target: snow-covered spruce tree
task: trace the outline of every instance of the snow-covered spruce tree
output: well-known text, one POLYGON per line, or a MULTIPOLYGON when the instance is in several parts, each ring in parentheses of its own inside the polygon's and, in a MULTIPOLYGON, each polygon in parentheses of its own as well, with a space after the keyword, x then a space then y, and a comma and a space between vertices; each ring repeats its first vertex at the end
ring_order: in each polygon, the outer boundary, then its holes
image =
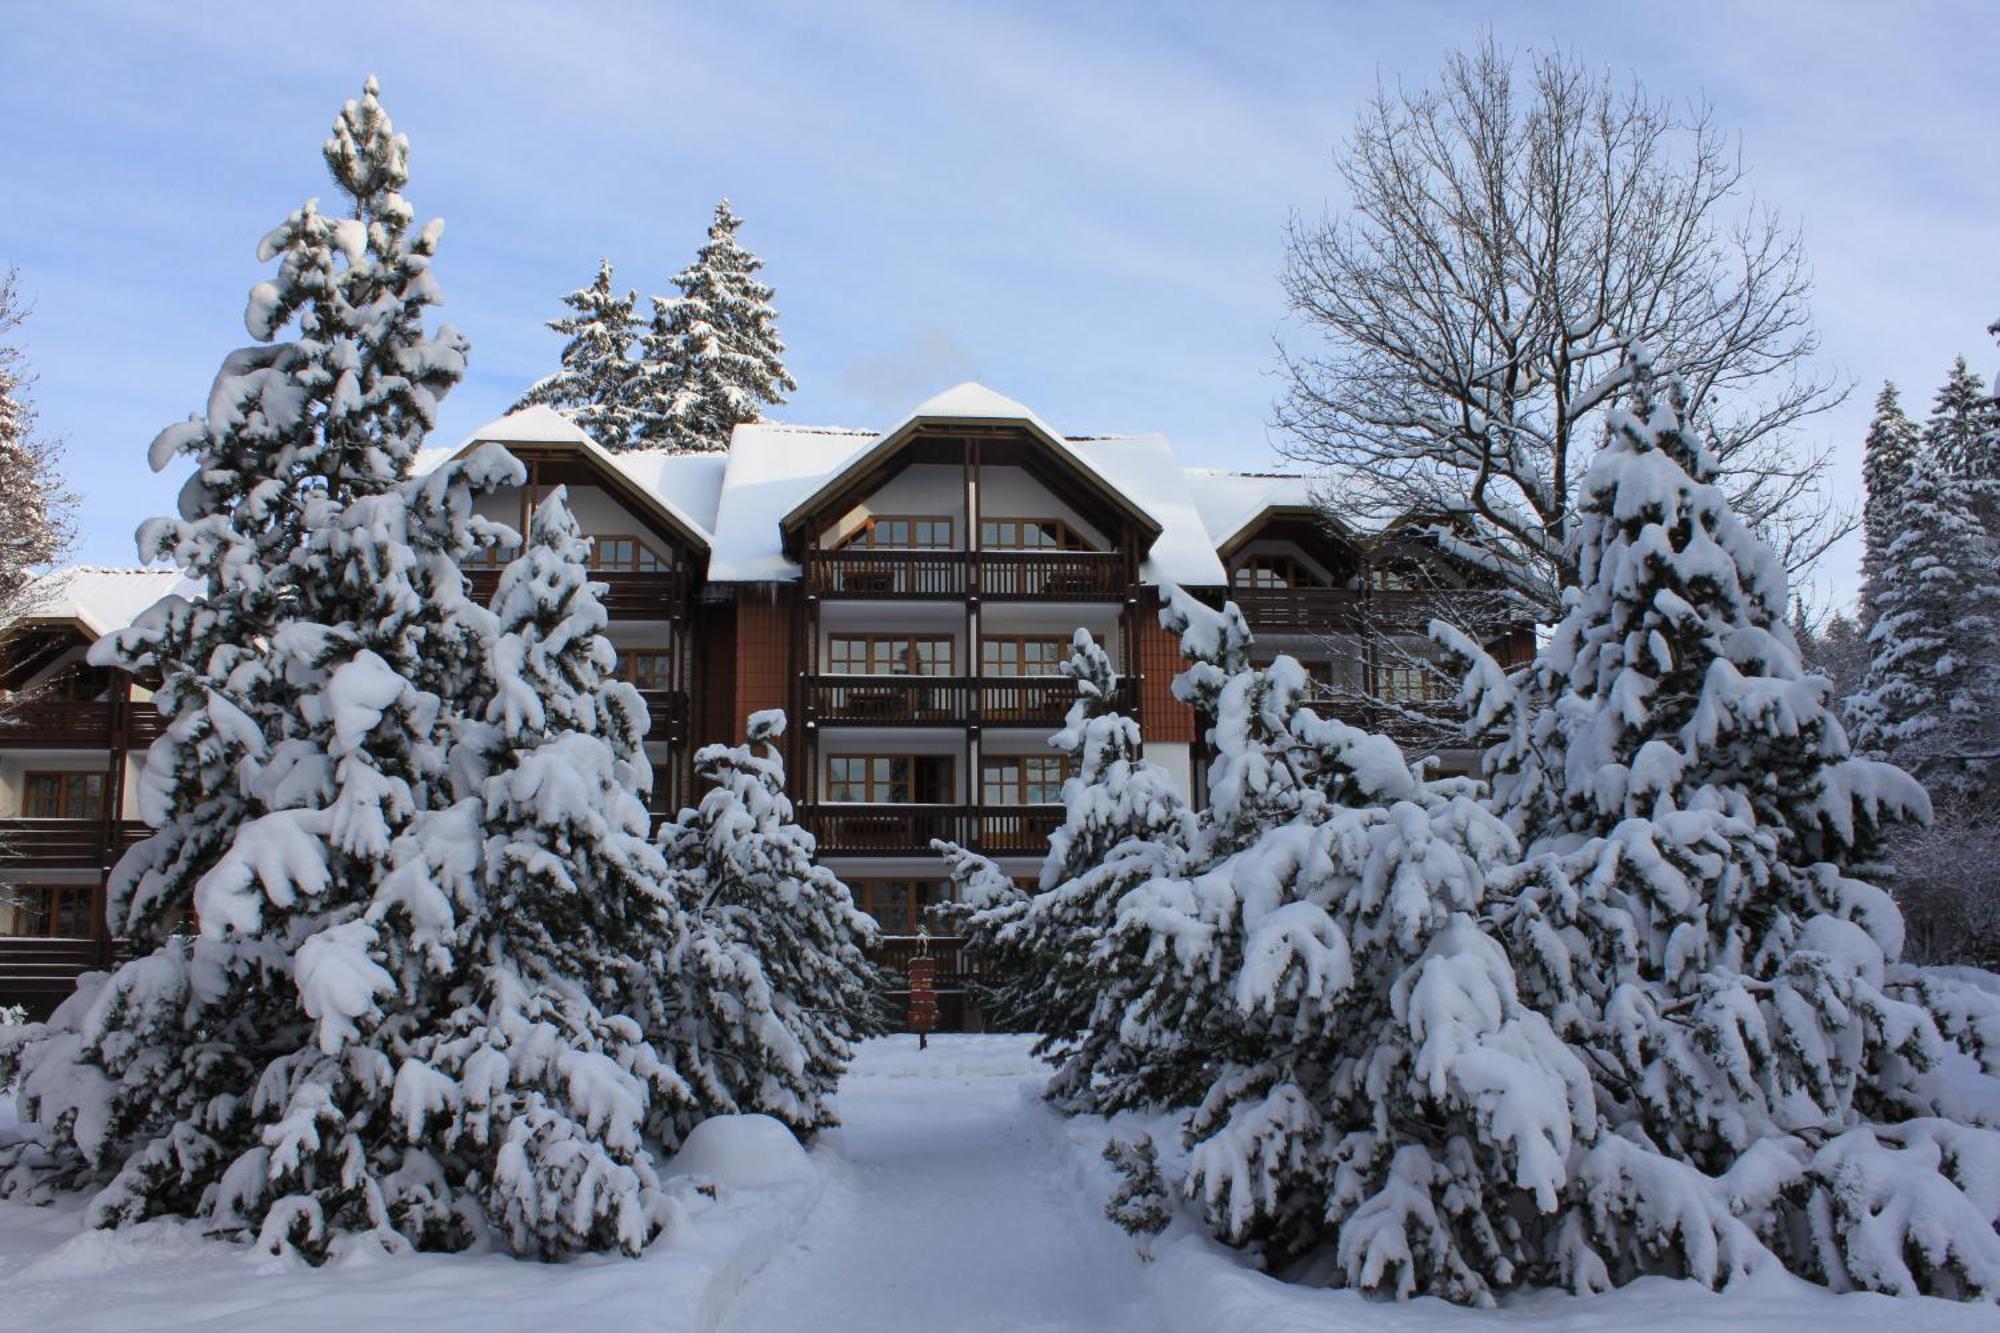
POLYGON ((1907 479, 1922 449, 1918 428, 1902 411, 1896 386, 1886 381, 1876 400, 1875 414, 1864 442, 1863 471, 1865 498, 1863 513, 1864 552, 1862 561, 1864 626, 1873 624, 1875 589, 1885 565, 1889 545, 1896 535, 1895 511, 1902 485, 1907 479))
POLYGON ((1956 475, 1942 457, 1926 452, 1900 487, 1892 518, 1897 530, 1872 589, 1876 619, 1869 638, 1873 653, 1861 691, 1848 702, 1857 744, 1917 774, 1939 800, 1961 806, 1994 796, 2000 771, 2000 572, 1993 540, 1979 521, 1979 485, 1956 475))
POLYGON ((635 418, 630 392, 638 366, 631 353, 640 336, 640 322, 635 316, 636 294, 629 290, 621 296, 614 291, 612 262, 605 258, 593 283, 562 298, 575 313, 549 321, 548 328, 569 338, 562 351, 559 370, 535 383, 514 405, 513 411, 542 403, 557 408, 606 448, 615 450, 630 447, 635 418))
POLYGON ((653 318, 641 338, 642 354, 632 389, 635 437, 645 446, 693 452, 727 450, 734 425, 759 419, 762 404, 779 404, 797 385, 783 365, 784 345, 777 332, 773 288, 755 278, 763 262, 737 242, 736 233, 741 224, 726 198, 717 204, 707 238, 693 264, 672 279, 679 295, 653 298, 653 318))
MULTIPOLYGON (((1047 1091, 1052 1100, 1071 1109, 1092 1109, 1144 1099, 1130 1087, 1146 1081, 1146 1072, 1122 1058, 1115 1031, 1097 1019, 1141 983, 1148 964, 1140 957, 1113 954, 1100 947, 1122 894, 1133 885, 1177 870, 1195 830, 1186 802, 1167 771, 1145 760, 1138 724, 1116 710, 1118 677, 1110 657, 1086 630, 1077 630, 1062 671, 1076 683, 1079 697, 1049 744, 1068 758, 1071 771, 1063 786, 1064 824, 1053 833, 1035 894, 984 893, 990 904, 966 917, 964 930, 970 950, 1003 978, 1002 1000, 1013 1023, 1042 1034, 1035 1050, 1057 1066, 1047 1091)), ((962 876, 979 868, 951 843, 937 845, 962 876)))
POLYGON ((208 414, 163 431, 151 450, 156 468, 183 454, 196 463, 174 517, 141 528, 141 554, 175 560, 201 591, 197 599, 167 598, 97 648, 92 661, 158 677, 164 729, 138 786, 142 814, 158 831, 121 860, 110 885, 111 926, 142 952, 111 975, 87 979, 53 1017, 0 1045, 0 1083, 18 1077, 24 1118, 40 1127, 44 1145, 18 1155, 5 1185, 106 1183, 88 1214, 101 1227, 176 1213, 316 1259, 344 1232, 368 1233, 387 1245, 453 1246, 470 1238, 479 1191, 397 1113, 398 1077, 416 1042, 452 1010, 464 927, 478 916, 479 794, 467 767, 465 710, 480 698, 493 617, 468 599, 458 560, 501 534, 471 514, 475 489, 522 480, 520 465, 496 447, 415 478, 412 458, 464 367, 465 343, 448 326, 427 332, 424 318, 441 297, 430 269, 442 225, 411 229, 405 138, 393 131, 372 82, 337 117, 324 159, 352 212, 333 218, 310 202, 267 236, 259 250, 279 271, 252 291, 245 320, 257 344, 227 356, 210 393, 208 414))
POLYGON ((1925 452, 1939 460, 1954 476, 2000 479, 2000 463, 1985 456, 1981 443, 1996 430, 1994 399, 1963 356, 1958 357, 1934 399, 1932 409, 1923 427, 1922 442, 1925 452))
POLYGON ((696 775, 710 787, 697 808, 686 809, 658 835, 683 917, 681 938, 662 954, 654 973, 667 979, 643 1020, 688 1083, 702 1113, 768 1113, 804 1136, 836 1123, 828 1100, 850 1058, 852 1040, 878 1030, 882 978, 863 952, 877 935, 873 921, 855 907, 848 889, 829 869, 815 863, 813 836, 794 821, 777 742, 786 727, 782 710, 751 713, 744 746, 706 745, 695 756, 696 775))
POLYGON ((590 549, 559 487, 537 506, 524 550, 503 571, 493 603, 492 694, 485 709, 483 798, 463 802, 449 813, 464 824, 451 861, 433 873, 477 879, 462 895, 480 904, 458 922, 444 1007, 408 1035, 395 1078, 393 1108, 403 1132, 475 1200, 479 1217, 512 1252, 551 1258, 585 1250, 637 1252, 664 1226, 666 1206, 647 1141, 649 1130, 670 1130, 689 1113, 690 1091, 625 1010, 631 993, 651 983, 647 963, 677 938, 677 914, 641 796, 651 778, 643 753, 645 707, 632 686, 609 677, 616 658, 603 632, 608 617, 586 570, 590 549))
MULTIPOLYGON (((2000 1073, 2000 1006, 1982 992, 1901 964, 1902 918, 1888 895, 1862 878, 1888 825, 1929 813, 1922 787, 1896 767, 1852 757, 1822 679, 1804 674, 1784 619, 1786 579, 1774 554, 1727 507, 1704 445, 1682 426, 1676 390, 1655 387, 1643 356, 1632 358, 1633 388, 1584 484, 1577 531, 1580 583, 1538 660, 1508 679, 1466 641, 1468 704, 1508 735, 1486 760, 1498 803, 1526 844, 1527 859, 1495 884, 1485 935, 1504 949, 1520 999, 1546 1018, 1587 1076, 1592 1106, 1571 1108, 1574 1135, 1515 1181, 1533 1187, 1503 1235, 1521 1251, 1508 1264, 1480 1270, 1488 1285, 1547 1280, 1587 1290, 1658 1272, 1719 1284, 1773 1255, 1788 1268, 1836 1287, 2000 1298, 2000 1138, 1962 1082, 2000 1073), (1970 1054, 1987 1072, 1947 1077, 1946 1062, 1970 1054), (1529 683, 1549 705, 1522 708, 1529 683)), ((1546 1103, 1514 1097, 1495 1128, 1548 1112, 1546 1103)), ((1411 1216, 1451 1207, 1452 1195, 1430 1195, 1411 1216)))

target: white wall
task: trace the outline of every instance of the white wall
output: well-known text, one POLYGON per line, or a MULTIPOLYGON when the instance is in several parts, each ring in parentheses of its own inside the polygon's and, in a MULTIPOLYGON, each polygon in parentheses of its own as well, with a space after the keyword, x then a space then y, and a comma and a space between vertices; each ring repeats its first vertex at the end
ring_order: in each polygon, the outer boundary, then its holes
POLYGON ((1166 770, 1184 797, 1191 797, 1193 786, 1192 748, 1187 742, 1170 742, 1148 741, 1144 743, 1144 759, 1166 770))

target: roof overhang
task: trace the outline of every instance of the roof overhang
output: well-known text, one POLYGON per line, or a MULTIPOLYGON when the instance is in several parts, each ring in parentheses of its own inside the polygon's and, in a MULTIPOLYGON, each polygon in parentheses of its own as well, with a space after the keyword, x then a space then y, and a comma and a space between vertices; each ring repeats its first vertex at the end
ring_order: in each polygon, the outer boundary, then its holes
POLYGON ((453 462, 464 458, 483 444, 498 443, 524 462, 550 457, 574 460, 583 466, 596 483, 628 507, 653 520, 705 558, 711 548, 712 538, 700 524, 664 497, 638 483, 618 467, 612 455, 580 432, 547 440, 518 438, 520 432, 490 433, 482 429, 450 456, 453 462))
POLYGON ((1094 499, 1129 519, 1140 536, 1142 555, 1163 532, 1161 524, 1087 463, 1059 437, 1031 415, 998 415, 930 414, 920 410, 845 463, 787 513, 779 523, 786 555, 798 559, 810 519, 857 492, 865 481, 921 437, 972 430, 1015 433, 1094 499))

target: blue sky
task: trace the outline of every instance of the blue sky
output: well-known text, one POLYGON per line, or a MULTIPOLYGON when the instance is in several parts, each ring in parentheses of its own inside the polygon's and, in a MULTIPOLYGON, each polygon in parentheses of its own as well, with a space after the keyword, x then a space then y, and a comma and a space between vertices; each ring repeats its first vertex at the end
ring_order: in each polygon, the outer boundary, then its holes
MULTIPOLYGON (((1858 489, 1858 443, 1878 381, 1893 377, 1920 409, 1957 352, 1990 376, 2000 357, 1984 329, 2000 312, 1989 256, 2000 220, 2000 83, 1990 66, 2000 15, 1989 3, 1661 5, 1250 4, 271 5, 22 5, 11 8, 0 53, 0 264, 16 264, 35 310, 26 336, 46 427, 65 435, 83 504, 83 559, 127 563, 135 524, 170 505, 173 482, 146 471, 143 449, 157 430, 200 406, 222 354, 246 340, 240 318, 260 236, 307 197, 330 193, 317 153, 335 109, 374 71, 394 120, 413 140, 413 206, 448 223, 438 267, 451 321, 473 340, 473 371, 447 402, 439 435, 456 439, 497 414, 553 361, 560 342, 542 324, 608 253, 623 284, 657 292, 694 251, 715 198, 730 195, 775 287, 799 393, 773 414, 792 421, 879 425, 949 382, 978 377, 1070 432, 1162 430, 1192 464, 1268 467, 1282 225, 1288 212, 1339 208, 1331 155, 1377 77, 1421 82, 1488 22, 1507 46, 1558 43, 1668 95, 1706 96, 1741 141, 1759 195, 1805 227, 1828 366, 1860 384, 1849 405, 1808 428, 1840 449, 1834 485, 1858 489)), ((1843 598, 1854 585, 1851 548, 1827 562, 1824 589, 1843 598)))

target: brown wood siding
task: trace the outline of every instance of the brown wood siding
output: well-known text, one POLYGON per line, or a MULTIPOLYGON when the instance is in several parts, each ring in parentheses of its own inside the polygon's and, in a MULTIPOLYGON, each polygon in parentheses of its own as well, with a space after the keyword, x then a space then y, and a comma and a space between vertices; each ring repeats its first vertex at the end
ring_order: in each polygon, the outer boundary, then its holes
POLYGON ((1157 596, 1148 595, 1141 603, 1138 619, 1139 668, 1142 677, 1141 714, 1144 739, 1151 741, 1191 743, 1197 739, 1195 714, 1172 695, 1172 681, 1186 667, 1176 638, 1159 624, 1157 596))
POLYGON ((690 683, 696 702, 694 745, 732 742, 742 721, 735 704, 736 613, 733 603, 699 604, 694 610, 691 634, 695 679, 690 683))
POLYGON ((745 585, 737 591, 734 675, 734 712, 727 731, 732 740, 741 741, 745 734, 745 720, 750 713, 766 709, 790 709, 794 624, 791 589, 784 585, 745 585))

